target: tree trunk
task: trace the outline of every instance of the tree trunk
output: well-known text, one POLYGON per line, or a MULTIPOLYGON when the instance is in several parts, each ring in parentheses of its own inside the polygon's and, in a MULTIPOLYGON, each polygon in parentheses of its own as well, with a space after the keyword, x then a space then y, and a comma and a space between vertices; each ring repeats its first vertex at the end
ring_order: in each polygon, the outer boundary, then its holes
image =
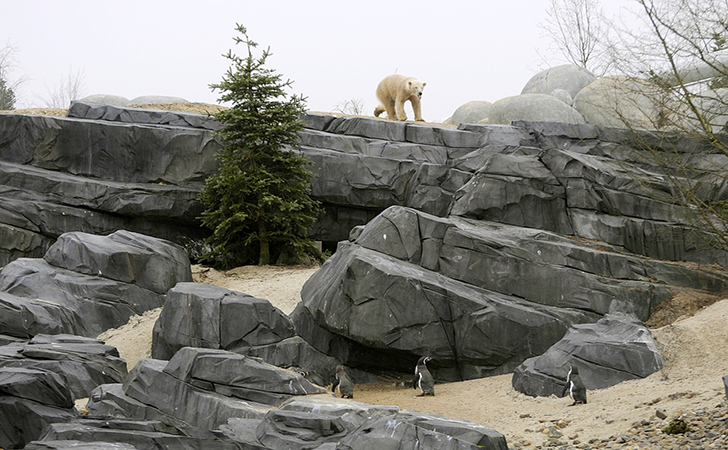
POLYGON ((270 253, 269 244, 266 232, 265 225, 261 222, 259 225, 259 229, 258 234, 260 246, 260 252, 258 265, 268 265, 270 262, 270 253))

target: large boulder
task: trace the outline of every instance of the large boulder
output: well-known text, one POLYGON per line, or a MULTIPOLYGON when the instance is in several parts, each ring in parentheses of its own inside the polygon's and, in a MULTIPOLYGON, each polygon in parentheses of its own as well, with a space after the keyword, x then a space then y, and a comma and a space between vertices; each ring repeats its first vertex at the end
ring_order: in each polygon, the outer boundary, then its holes
POLYGON ((586 69, 572 64, 566 64, 549 68, 542 71, 533 76, 526 84, 522 90, 521 94, 537 93, 553 95, 555 90, 566 90, 572 99, 577 95, 580 90, 597 79, 593 74, 586 69))
POLYGON ((640 321, 629 315, 621 313, 614 313, 606 315, 595 324, 574 324, 564 338, 555 344, 544 354, 527 360, 514 371, 512 383, 515 390, 533 396, 564 395, 566 376, 571 365, 577 366, 582 380, 587 389, 600 389, 612 386, 626 380, 646 377, 664 367, 665 361, 649 331, 640 321))
POLYGON ((718 291, 728 286, 728 278, 724 272, 642 258, 541 230, 459 218, 439 218, 409 208, 391 207, 358 231, 353 242, 340 243, 336 253, 303 285, 302 300, 291 315, 298 333, 315 348, 353 367, 374 372, 392 370, 409 373, 420 355, 429 355, 434 359, 431 370, 437 378, 451 381, 509 372, 527 358, 541 354, 560 339, 571 324, 594 322, 608 312, 627 312, 645 320, 659 303, 673 296, 673 290, 696 288, 718 291))
POLYGON ((644 81, 620 76, 607 76, 598 79, 581 90, 574 98, 573 106, 581 115, 587 123, 605 127, 653 129, 659 129, 659 118, 661 113, 659 92, 644 81))
POLYGON ((271 305, 270 301, 215 286, 197 283, 180 283, 168 292, 163 309, 154 328, 152 357, 158 359, 169 359, 182 347, 199 347, 234 351, 238 348, 272 344, 294 336, 295 332, 292 322, 283 312, 271 305))
POLYGON ((457 108, 449 120, 447 124, 457 126, 463 123, 476 124, 482 120, 488 118, 490 109, 493 103, 486 101, 472 101, 464 104, 457 108))
POLYGON ((118 231, 105 237, 78 232, 65 233, 49 249, 43 259, 35 258, 20 258, 0 269, 0 288, 6 305, 14 304, 18 309, 7 317, 4 328, 0 328, 0 333, 24 338, 38 332, 59 332, 94 337, 107 329, 122 326, 132 316, 163 305, 166 292, 179 282, 192 280, 189 258, 181 247, 165 240, 125 231, 118 231), (30 314, 38 317, 22 324, 17 321, 29 319, 30 314), (59 314, 55 321, 48 317, 51 312, 59 314))
POLYGON ((94 103, 104 105, 119 107, 123 107, 129 104, 129 100, 126 98, 121 96, 108 94, 94 94, 85 97, 77 101, 87 103, 94 103))
POLYGON ((130 100, 127 105, 130 106, 147 105, 168 104, 185 103, 189 103, 189 101, 183 98, 174 96, 149 95, 136 97, 130 100))
POLYGON ((584 119, 578 111, 552 95, 534 93, 536 94, 523 94, 516 96, 506 97, 494 102, 489 111, 488 124, 510 124, 514 121, 538 121, 572 123, 585 123, 584 119))

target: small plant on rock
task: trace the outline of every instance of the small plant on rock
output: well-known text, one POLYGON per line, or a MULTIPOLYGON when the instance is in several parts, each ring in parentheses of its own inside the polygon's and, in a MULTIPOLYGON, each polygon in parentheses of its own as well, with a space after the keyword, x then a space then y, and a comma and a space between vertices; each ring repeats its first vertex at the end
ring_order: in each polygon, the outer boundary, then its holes
POLYGON ((690 426, 684 421, 680 419, 675 419, 670 422, 668 426, 663 429, 663 433, 671 435, 678 434, 683 434, 687 432, 690 426))

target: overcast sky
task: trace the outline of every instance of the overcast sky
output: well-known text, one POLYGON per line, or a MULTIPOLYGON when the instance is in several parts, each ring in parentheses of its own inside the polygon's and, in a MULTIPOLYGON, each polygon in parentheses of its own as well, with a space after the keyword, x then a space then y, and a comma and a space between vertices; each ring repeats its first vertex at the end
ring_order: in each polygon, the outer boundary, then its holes
MULTIPOLYGON (((78 75, 82 78, 83 94, 115 94, 130 99, 146 95, 178 96, 194 102, 217 103, 219 93, 210 90, 209 85, 220 81, 230 62, 221 55, 231 49, 244 56, 246 49, 233 43, 236 22, 247 27, 251 39, 272 51, 267 65, 293 82, 293 92, 307 97, 308 110, 332 111, 345 100, 361 100, 368 115, 378 103, 374 93, 379 80, 392 72, 413 76, 427 83, 423 98, 423 117, 429 121, 444 121, 458 106, 473 100, 495 101, 518 93, 533 75, 547 67, 565 63, 549 50, 549 42, 539 25, 545 23, 548 0, 415 1, 410 2, 359 0, 315 1, 131 0, 0 0, 0 46, 16 46, 16 69, 10 75, 11 81, 22 76, 27 78, 18 91, 17 108, 44 106, 63 78, 78 75)), ((606 0, 601 3, 610 15, 630 0, 606 0)))

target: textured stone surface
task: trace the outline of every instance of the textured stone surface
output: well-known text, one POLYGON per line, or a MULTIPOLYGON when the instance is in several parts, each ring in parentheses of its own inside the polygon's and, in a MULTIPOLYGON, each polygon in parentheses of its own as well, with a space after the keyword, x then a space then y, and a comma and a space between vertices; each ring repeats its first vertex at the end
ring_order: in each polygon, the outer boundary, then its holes
POLYGON ((54 373, 61 378, 75 399, 88 397, 97 386, 103 384, 121 382, 127 374, 126 362, 120 358, 116 348, 106 345, 100 340, 64 334, 46 335, 41 334, 26 342, 13 343, 0 347, 0 369, 13 369, 39 370, 54 373))
POLYGON ((155 359, 169 359, 182 347, 200 347, 216 349, 234 350, 239 347, 259 346, 275 343, 291 337, 295 334, 293 325, 289 318, 278 309, 272 306, 269 301, 215 286, 197 283, 180 283, 168 292, 163 310, 155 326, 152 354, 155 359))
POLYGON ((587 389, 600 389, 612 386, 626 380, 646 377, 664 367, 665 362, 656 345, 649 331, 640 321, 629 315, 622 313, 615 313, 606 315, 594 324, 581 324, 572 326, 565 336, 542 355, 527 360, 514 371, 512 383, 515 390, 533 396, 564 396, 565 379, 571 365, 577 366, 582 380, 587 389))

